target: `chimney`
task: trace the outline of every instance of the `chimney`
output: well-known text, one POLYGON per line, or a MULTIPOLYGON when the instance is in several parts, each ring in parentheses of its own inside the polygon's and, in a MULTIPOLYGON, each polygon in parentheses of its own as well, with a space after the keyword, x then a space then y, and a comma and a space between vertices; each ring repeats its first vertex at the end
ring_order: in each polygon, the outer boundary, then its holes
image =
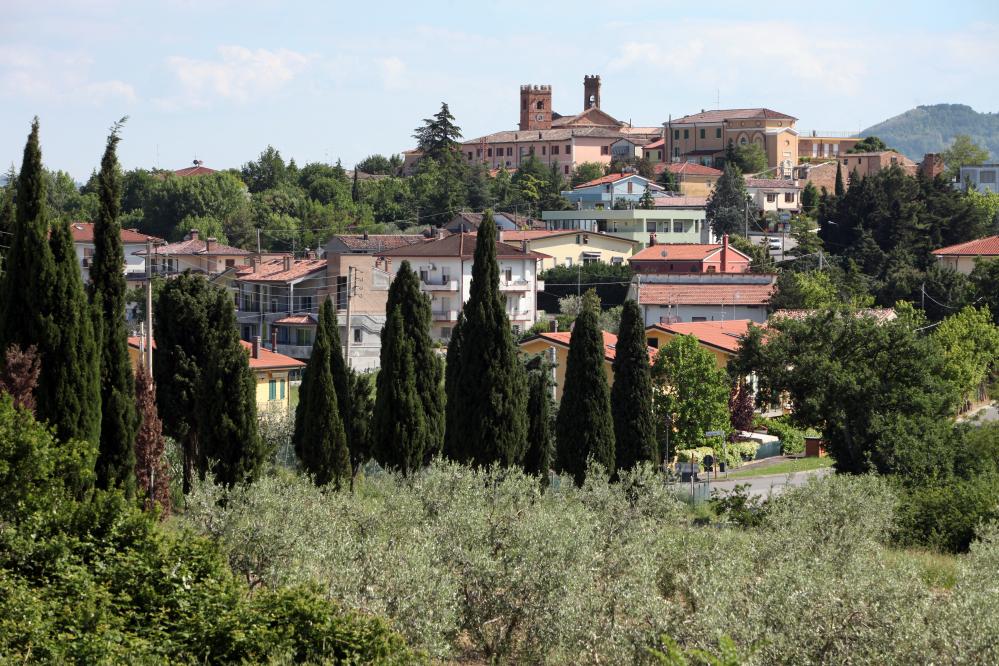
POLYGON ((315 260, 316 258, 316 252, 311 250, 306 252, 306 258, 309 260, 315 260))
POLYGON ((217 240, 216 238, 208 238, 207 243, 206 252, 211 253, 216 252, 217 240))
POLYGON ((504 230, 501 225, 497 225, 496 240, 499 242, 504 242, 504 230))
POLYGON ((272 353, 276 353, 276 344, 277 332, 278 330, 276 326, 271 326, 271 349, 272 353))
POLYGON ((549 331, 553 333, 557 332, 558 326, 558 322, 556 319, 553 319, 549 320, 549 331))
POLYGON ((283 257, 283 271, 290 271, 292 267, 293 263, 293 257, 287 255, 283 257))
POLYGON ((526 239, 522 241, 522 249, 525 254, 531 254, 530 239, 526 239))
POLYGON ((261 260, 260 255, 251 257, 252 274, 256 274, 260 272, 261 260))
POLYGON ((445 236, 446 232, 444 228, 438 228, 437 231, 437 239, 439 240, 443 240, 445 236))
POLYGON ((649 236, 650 240, 649 242, 650 246, 654 246, 657 244, 657 240, 656 233, 654 232, 650 232, 649 236))
POLYGON ((389 273, 391 274, 392 266, 392 262, 391 258, 385 257, 387 258, 384 258, 385 265, 384 270, 389 273))
POLYGON ((727 272, 728 267, 729 253, 729 238, 728 234, 724 234, 722 238, 721 268, 720 272, 727 272))
POLYGON ((369 240, 369 232, 365 230, 363 233, 363 239, 365 240, 369 240))
POLYGON ((195 241, 199 240, 199 231, 196 229, 191 229, 190 232, 191 240, 195 241))
POLYGON ((252 342, 252 346, 251 357, 254 359, 260 359, 261 336, 253 336, 252 342))
POLYGON ((382 270, 383 268, 383 260, 380 258, 375 258, 374 263, 374 268, 382 270))

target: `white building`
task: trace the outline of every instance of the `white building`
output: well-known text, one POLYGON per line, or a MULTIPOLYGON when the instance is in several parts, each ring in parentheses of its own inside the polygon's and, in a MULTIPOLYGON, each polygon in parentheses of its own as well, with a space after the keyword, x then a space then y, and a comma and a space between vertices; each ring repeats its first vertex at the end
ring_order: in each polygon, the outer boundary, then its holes
POLYGON ((780 179, 755 179, 746 177, 745 182, 746 191, 756 204, 761 212, 798 212, 801 206, 800 193, 803 187, 796 185, 794 180, 780 179))
POLYGON ((697 322, 749 320, 761 325, 767 320, 769 299, 776 289, 776 274, 724 273, 697 273, 679 274, 664 273, 648 275, 636 275, 629 288, 627 298, 635 299, 641 308, 645 325, 697 322))
MULTIPOLYGON (((458 315, 469 296, 477 234, 457 233, 445 238, 385 252, 379 255, 391 261, 388 267, 394 279, 403 261, 408 261, 413 271, 419 275, 421 291, 430 295, 432 302, 433 320, 431 336, 444 339, 449 338, 458 315)), ((496 246, 500 276, 499 289, 506 297, 506 311, 512 328, 519 332, 533 325, 537 319, 537 292, 545 287, 537 279, 539 263, 551 256, 530 251, 530 241, 524 241, 518 247, 498 240, 496 246)), ((502 239, 502 231, 497 231, 498 237, 502 239)))
POLYGON ((999 164, 980 164, 978 165, 962 165, 960 168, 959 187, 965 189, 968 184, 979 192, 983 194, 988 190, 997 193, 997 174, 999 174, 999 164))

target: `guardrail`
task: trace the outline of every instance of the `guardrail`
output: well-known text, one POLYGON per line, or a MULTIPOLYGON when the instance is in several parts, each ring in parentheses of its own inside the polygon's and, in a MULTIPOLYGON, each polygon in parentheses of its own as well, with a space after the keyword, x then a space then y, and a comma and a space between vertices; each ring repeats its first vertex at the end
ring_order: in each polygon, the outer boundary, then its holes
POLYGON ((799 138, 855 138, 859 139, 860 137, 859 133, 851 132, 835 131, 813 130, 808 130, 804 131, 799 131, 799 138))
POLYGON ((457 310, 450 310, 446 311, 433 311, 433 317, 435 321, 443 321, 452 322, 457 320, 457 310))

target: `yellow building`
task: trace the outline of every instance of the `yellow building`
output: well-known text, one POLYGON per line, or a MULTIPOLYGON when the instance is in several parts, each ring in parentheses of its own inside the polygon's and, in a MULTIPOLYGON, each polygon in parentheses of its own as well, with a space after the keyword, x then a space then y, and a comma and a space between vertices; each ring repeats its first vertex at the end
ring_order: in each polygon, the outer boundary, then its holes
POLYGON ((723 175, 723 171, 690 161, 688 162, 660 163, 654 165, 654 171, 658 180, 665 169, 669 169, 675 176, 681 195, 687 197, 710 197, 719 179, 723 175))
POLYGON ((670 121, 664 139, 665 157, 683 162, 691 162, 712 167, 719 166, 719 159, 724 159, 726 150, 729 146, 734 148, 758 145, 766 154, 769 169, 774 169, 772 177, 791 177, 793 167, 798 164, 798 131, 794 128, 797 118, 765 108, 706 111, 670 121))
POLYGON ((760 325, 750 319, 740 320, 692 322, 686 323, 654 324, 646 328, 647 343, 649 347, 657 349, 668 343, 675 335, 695 335, 701 346, 711 352, 715 357, 718 368, 725 369, 729 361, 737 357, 741 338, 747 334, 749 323, 760 325))
MULTIPOLYGON (((566 364, 571 334, 570 332, 549 332, 525 339, 520 344, 521 351, 532 355, 540 352, 549 353, 553 347, 555 351, 555 360, 560 364, 555 369, 555 379, 558 385, 555 389, 555 399, 559 402, 564 387, 566 364)), ((602 330, 605 349, 605 366, 609 386, 613 386, 614 376, 612 364, 616 355, 617 336, 602 330)), ((650 366, 653 362, 655 350, 649 349, 650 366)))
MULTIPOLYGON (((249 351, 249 364, 257 379, 256 392, 258 415, 268 413, 289 414, 291 406, 290 372, 304 370, 306 363, 263 348, 258 339, 255 343, 241 341, 242 346, 249 351)), ((134 371, 138 368, 140 361, 140 337, 129 337, 130 360, 134 371)))
POLYGON ((527 230, 523 231, 502 231, 502 242, 510 244, 529 244, 528 250, 548 255, 550 257, 539 261, 539 270, 551 269, 557 265, 572 266, 579 264, 604 263, 617 265, 627 263, 637 245, 633 241, 627 238, 604 233, 575 230, 527 230))

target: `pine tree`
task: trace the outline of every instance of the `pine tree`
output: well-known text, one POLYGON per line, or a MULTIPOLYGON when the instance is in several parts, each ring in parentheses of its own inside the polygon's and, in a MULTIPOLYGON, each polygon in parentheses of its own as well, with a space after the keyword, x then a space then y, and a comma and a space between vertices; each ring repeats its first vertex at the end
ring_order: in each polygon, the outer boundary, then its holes
POLYGON ((169 468, 164 456, 166 446, 162 431, 162 423, 156 407, 156 392, 154 383, 145 366, 140 364, 135 376, 135 401, 136 419, 140 424, 134 439, 134 452, 135 466, 133 472, 138 484, 138 489, 147 496, 146 508, 150 511, 155 503, 161 504, 163 520, 170 514, 171 504, 169 468))
POLYGON ((611 412, 613 417, 616 448, 615 464, 618 471, 632 469, 638 462, 656 460, 657 454, 652 406, 652 388, 649 357, 641 310, 635 300, 627 299, 623 307, 615 357, 612 366, 615 380, 610 392, 611 412))
POLYGON ((576 319, 569 346, 562 397, 556 424, 556 454, 557 470, 570 475, 580 487, 585 479, 588 457, 604 466, 609 476, 615 473, 615 450, 614 427, 610 405, 610 395, 605 367, 605 348, 597 317, 592 311, 584 310, 576 319))
POLYGON ((539 478, 542 487, 549 486, 549 472, 551 465, 551 404, 552 400, 548 368, 542 363, 538 363, 539 367, 530 371, 528 375, 529 396, 528 401, 528 446, 523 463, 525 472, 539 478))
POLYGON ((801 200, 803 211, 805 215, 814 216, 817 214, 818 210, 819 193, 813 181, 809 180, 802 191, 801 200))
POLYGON ((660 185, 662 185, 667 192, 680 192, 679 184, 676 175, 669 169, 669 165, 666 163, 658 181, 660 185))
POLYGON ((461 329, 460 358, 451 396, 455 403, 453 413, 455 417, 452 455, 458 460, 480 466, 495 464, 509 466, 521 460, 527 448, 527 430, 526 407, 528 393, 525 373, 518 360, 519 353, 499 290, 499 268, 496 250, 496 228, 492 212, 487 210, 478 230, 474 254, 469 298, 464 307, 464 318, 461 329))
POLYGON ((122 267, 125 261, 119 221, 121 193, 122 188, 116 151, 120 129, 128 118, 124 118, 111 129, 97 181, 97 193, 100 203, 100 210, 93 229, 95 249, 90 274, 91 279, 90 300, 92 307, 99 308, 102 344, 100 350, 101 416, 101 435, 96 466, 97 485, 102 488, 121 487, 130 498, 135 492, 135 450, 133 444, 137 429, 134 380, 128 347, 128 332, 125 319, 125 303, 127 288, 122 267))
POLYGON ((462 139, 461 128, 457 127, 446 103, 442 103, 441 110, 430 119, 424 119, 425 126, 415 129, 413 137, 418 141, 418 149, 423 155, 423 159, 434 160, 440 171, 440 188, 433 197, 436 213, 443 213, 460 208, 465 197, 464 186, 464 175, 467 168, 459 140, 462 139))
POLYGON ((840 196, 844 194, 845 190, 842 172, 842 164, 837 161, 837 170, 835 179, 834 192, 835 196, 840 196))
MULTIPOLYGON (((42 364, 35 393, 37 419, 54 425, 59 440, 84 440, 96 444, 100 437, 99 330, 95 340, 94 311, 87 305, 68 219, 52 225, 50 238, 46 239, 50 225, 46 210, 45 175, 38 138, 39 125, 36 117, 26 145, 18 186, 18 195, 13 236, 0 292, 0 304, 3 314, 0 318, 0 349, 5 350, 16 343, 23 349, 36 344, 42 364)), ((75 488, 79 494, 90 484, 81 480, 89 475, 82 475, 75 488)))
MULTIPOLYGON (((309 376, 309 390, 304 396, 300 393, 299 409, 296 414, 296 426, 295 439, 296 452, 307 472, 312 475, 316 484, 322 487, 333 482, 337 488, 350 476, 350 461, 347 446, 347 431, 344 420, 341 416, 340 402, 332 370, 333 356, 341 360, 338 327, 333 299, 327 298, 320 309, 320 323, 306 371, 309 376)), ((343 394, 346 398, 346 376, 344 376, 343 394)))
POLYGON ((714 189, 709 197, 705 213, 711 224, 711 228, 716 238, 720 238, 724 235, 744 234, 745 230, 744 220, 746 201, 743 178, 737 167, 730 162, 726 161, 723 174, 718 180, 714 189))
POLYGON ((266 451, 258 435, 256 396, 257 380, 249 364, 248 352, 242 345, 237 332, 237 325, 232 298, 223 291, 212 288, 207 305, 207 320, 217 323, 211 330, 208 360, 202 370, 195 408, 195 415, 198 422, 199 470, 202 475, 210 471, 215 475, 216 481, 229 487, 242 482, 252 482, 258 475, 265 458, 270 452, 266 451))
POLYGON ((406 476, 421 468, 425 452, 426 439, 423 408, 416 387, 416 374, 413 350, 413 342, 406 337, 401 305, 397 305, 389 314, 382 333, 381 366, 377 379, 377 387, 373 421, 374 446, 376 458, 383 466, 400 469, 406 476))

